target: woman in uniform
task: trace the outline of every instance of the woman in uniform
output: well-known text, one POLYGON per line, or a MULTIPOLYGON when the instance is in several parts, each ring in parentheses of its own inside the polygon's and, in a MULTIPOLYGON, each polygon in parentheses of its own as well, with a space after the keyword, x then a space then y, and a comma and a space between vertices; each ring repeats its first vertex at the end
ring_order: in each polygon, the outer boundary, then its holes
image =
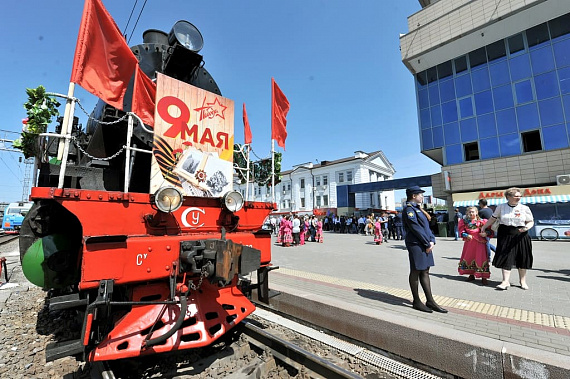
POLYGON ((413 298, 413 308, 421 311, 430 313, 434 311, 442 313, 448 313, 446 309, 440 307, 434 300, 432 295, 429 274, 429 268, 434 265, 434 261, 432 251, 435 244, 435 238, 429 226, 429 217, 426 212, 422 210, 423 196, 424 191, 418 186, 414 186, 406 189, 407 201, 405 205, 402 219, 406 231, 405 242, 409 255, 410 267, 409 282, 413 298), (424 292, 426 299, 425 305, 419 297, 418 282, 420 283, 424 292))

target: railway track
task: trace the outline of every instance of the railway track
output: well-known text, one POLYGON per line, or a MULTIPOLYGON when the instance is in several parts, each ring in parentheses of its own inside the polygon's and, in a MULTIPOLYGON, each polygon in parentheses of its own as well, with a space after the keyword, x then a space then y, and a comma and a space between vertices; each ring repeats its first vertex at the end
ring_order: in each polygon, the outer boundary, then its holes
POLYGON ((303 325, 291 327, 290 323, 281 323, 278 315, 276 323, 267 319, 270 312, 264 310, 250 317, 236 327, 235 331, 216 346, 206 348, 201 351, 183 351, 172 354, 164 354, 137 359, 92 364, 91 377, 107 379, 153 377, 245 379, 256 378, 323 378, 327 379, 364 378, 385 378, 389 379, 402 378, 434 379, 439 377, 434 375, 352 344, 303 325), (317 339, 307 336, 312 333, 321 334, 317 339), (303 328, 312 329, 313 332, 304 332, 303 328))
POLYGON ((320 377, 330 379, 355 379, 363 377, 343 368, 282 338, 276 336, 255 325, 250 322, 245 322, 245 328, 244 332, 255 346, 263 351, 269 350, 274 358, 284 365, 290 366, 287 371, 305 372, 310 377, 320 377))
POLYGON ((115 362, 96 362, 91 365, 91 377, 105 379, 157 377, 196 378, 202 377, 231 379, 276 378, 302 377, 309 378, 344 379, 354 379, 363 377, 348 370, 298 346, 298 345, 265 330, 253 320, 243 321, 238 327, 235 339, 230 344, 215 351, 209 349, 204 358, 192 361, 191 357, 196 355, 196 351, 184 351, 159 357, 148 357, 144 359, 126 360, 115 362))
POLYGON ((3 232, 1 233, 0 234, 0 245, 3 245, 8 243, 18 238, 18 235, 10 234, 6 234, 3 232))

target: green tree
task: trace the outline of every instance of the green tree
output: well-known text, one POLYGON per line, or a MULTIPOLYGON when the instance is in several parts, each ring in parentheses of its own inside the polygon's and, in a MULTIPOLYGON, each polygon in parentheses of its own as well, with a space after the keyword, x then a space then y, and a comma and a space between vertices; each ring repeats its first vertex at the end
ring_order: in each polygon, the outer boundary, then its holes
MULTIPOLYGON (((265 186, 270 187, 272 183, 272 176, 271 178, 272 167, 271 158, 266 158, 255 162, 250 160, 250 179, 260 186, 265 186)), ((241 184, 246 183, 247 169, 247 160, 240 151, 242 145, 238 144, 234 144, 234 165, 242 169, 236 169, 241 184)), ((281 163, 282 159, 282 153, 276 152, 274 161, 275 177, 275 182, 276 184, 280 182, 281 163)))

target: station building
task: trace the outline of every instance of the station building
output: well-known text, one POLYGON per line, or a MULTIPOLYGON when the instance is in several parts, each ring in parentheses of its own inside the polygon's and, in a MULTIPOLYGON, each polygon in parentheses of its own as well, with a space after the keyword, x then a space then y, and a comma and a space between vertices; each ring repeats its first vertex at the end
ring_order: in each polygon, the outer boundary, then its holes
POLYGON ((457 206, 476 205, 480 197, 488 198, 490 204, 504 203, 503 190, 515 186, 523 189, 523 202, 531 205, 535 219, 570 219, 570 0, 419 0, 423 9, 408 17, 408 32, 400 37, 400 46, 403 63, 413 75, 416 94, 421 152, 442 166, 442 172, 432 177, 433 195, 457 206))
MULTIPOLYGON (((291 170, 281 171, 281 182, 275 185, 275 202, 278 207, 277 213, 286 213, 350 215, 364 213, 386 209, 395 210, 394 192, 393 188, 385 189, 377 189, 372 186, 368 189, 353 193, 347 193, 347 186, 389 181, 396 171, 382 151, 368 153, 361 151, 356 151, 353 156, 328 161, 324 159, 318 163, 306 163, 295 165, 291 170), (339 198, 337 188, 341 188, 343 197, 339 198)), ((251 183, 247 200, 270 202, 271 198, 271 187, 255 185, 251 190, 251 183)), ((245 184, 238 184, 233 187, 245 197, 245 184)))

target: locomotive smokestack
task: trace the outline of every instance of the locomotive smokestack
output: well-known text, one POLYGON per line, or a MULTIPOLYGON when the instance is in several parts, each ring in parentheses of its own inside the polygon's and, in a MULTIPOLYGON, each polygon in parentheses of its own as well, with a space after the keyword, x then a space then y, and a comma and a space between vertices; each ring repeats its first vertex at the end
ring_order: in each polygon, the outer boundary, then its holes
POLYGON ((143 43, 151 43, 158 44, 167 45, 169 44, 168 39, 168 34, 165 32, 155 29, 150 29, 143 32, 143 43))

